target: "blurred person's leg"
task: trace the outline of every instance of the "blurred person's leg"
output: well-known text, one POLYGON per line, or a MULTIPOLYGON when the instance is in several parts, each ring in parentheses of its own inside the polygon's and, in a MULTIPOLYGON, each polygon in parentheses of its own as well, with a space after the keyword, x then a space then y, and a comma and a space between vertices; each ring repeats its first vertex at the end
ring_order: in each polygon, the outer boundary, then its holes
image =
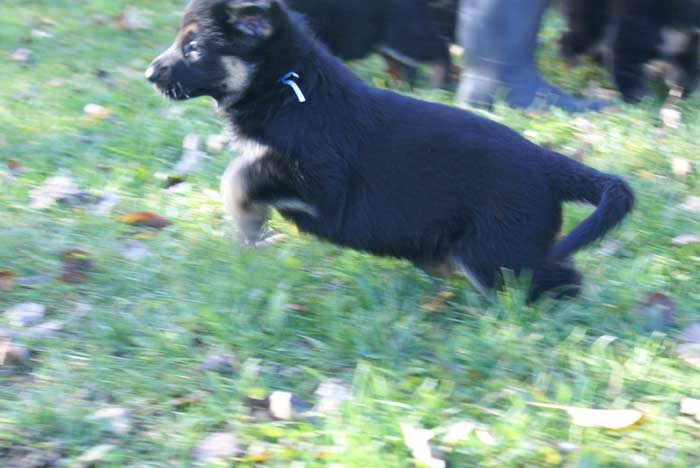
POLYGON ((503 98, 509 105, 519 108, 556 106, 568 111, 598 110, 603 106, 602 102, 577 99, 565 93, 543 80, 540 76, 535 63, 535 54, 542 17, 548 5, 549 0, 461 0, 459 14, 457 35, 459 44, 464 48, 464 68, 457 98, 460 104, 490 108, 495 97, 503 98))

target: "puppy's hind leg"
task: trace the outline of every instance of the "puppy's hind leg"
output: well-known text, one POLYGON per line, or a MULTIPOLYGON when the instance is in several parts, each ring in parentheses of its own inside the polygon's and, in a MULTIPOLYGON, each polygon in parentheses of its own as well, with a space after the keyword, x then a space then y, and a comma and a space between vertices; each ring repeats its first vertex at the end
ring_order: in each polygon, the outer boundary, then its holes
POLYGON ((553 291, 555 299, 572 298, 580 295, 582 280, 582 275, 571 265, 567 263, 546 264, 534 272, 528 302, 534 302, 546 292, 553 291))

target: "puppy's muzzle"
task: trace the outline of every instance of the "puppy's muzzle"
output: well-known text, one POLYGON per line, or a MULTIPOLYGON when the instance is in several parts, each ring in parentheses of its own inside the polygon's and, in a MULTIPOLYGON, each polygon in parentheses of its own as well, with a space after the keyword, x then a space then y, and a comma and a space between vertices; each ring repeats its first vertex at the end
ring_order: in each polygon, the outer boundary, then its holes
POLYGON ((172 79, 172 73, 173 67, 178 58, 169 50, 162 54, 151 63, 145 73, 145 78, 152 83, 162 87, 167 87, 170 83, 172 79))

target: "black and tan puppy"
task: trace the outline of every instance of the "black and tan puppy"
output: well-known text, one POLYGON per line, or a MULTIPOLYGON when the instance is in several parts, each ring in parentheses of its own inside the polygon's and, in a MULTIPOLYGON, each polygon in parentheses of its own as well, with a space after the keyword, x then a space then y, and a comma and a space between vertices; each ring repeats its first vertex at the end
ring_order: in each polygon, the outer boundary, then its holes
POLYGON ((370 88, 352 74, 296 21, 281 0, 192 0, 187 7, 182 26, 174 44, 153 62, 146 75, 165 95, 178 100, 211 95, 242 143, 242 154, 232 161, 221 182, 226 206, 245 242, 254 244, 272 207, 302 230, 330 242, 379 255, 407 259, 428 270, 461 272, 483 292, 498 286, 502 269, 533 273, 532 300, 548 289, 575 294, 580 278, 568 259, 575 251, 596 240, 619 223, 633 206, 633 193, 621 179, 597 171, 561 155, 532 144, 504 126, 459 109, 413 99, 389 91, 370 88), (562 203, 566 201, 590 202, 599 208, 563 239, 557 239, 562 223, 562 203))
POLYGON ((444 31, 440 31, 439 27, 450 28, 444 17, 450 14, 449 5, 441 4, 432 5, 425 0, 287 0, 287 4, 294 10, 301 13, 319 39, 335 54, 344 60, 354 60, 363 58, 375 52, 381 53, 389 64, 391 74, 394 78, 412 82, 419 66, 428 66, 432 68, 432 86, 442 87, 449 82, 451 65, 448 42, 444 31))

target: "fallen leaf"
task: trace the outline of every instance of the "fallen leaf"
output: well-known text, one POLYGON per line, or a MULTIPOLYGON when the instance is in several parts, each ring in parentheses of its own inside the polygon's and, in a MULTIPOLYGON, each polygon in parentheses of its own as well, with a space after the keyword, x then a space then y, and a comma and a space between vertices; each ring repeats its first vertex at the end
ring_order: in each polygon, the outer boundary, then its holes
POLYGON ((99 461, 104 459, 108 454, 116 448, 116 445, 107 444, 103 444, 91 448, 87 450, 76 459, 77 462, 86 465, 91 465, 99 461))
POLYGON ((488 430, 481 428, 475 429, 475 434, 478 440, 483 444, 489 446, 496 446, 497 442, 488 430))
POLYGON ((695 417, 700 422, 700 399, 687 398, 683 398, 680 403, 680 410, 681 414, 687 415, 695 417))
POLYGON ((285 234, 277 233, 273 233, 266 236, 255 244, 257 248, 263 248, 272 246, 281 243, 288 241, 289 237, 285 234))
POLYGON ((9 270, 0 270, 0 291, 10 292, 14 288, 16 275, 15 273, 9 270))
POLYGON ((689 365, 695 368, 700 369, 700 344, 696 343, 684 343, 686 344, 681 344, 676 347, 676 353, 678 357, 689 365))
POLYGON ((55 202, 68 199, 74 197, 80 197, 83 193, 69 176, 54 176, 46 179, 41 185, 30 192, 31 203, 30 207, 34 209, 43 210, 50 208, 55 202))
POLYGON ((700 197, 696 196, 689 196, 686 200, 681 206, 681 208, 692 213, 696 213, 700 214, 700 197))
POLYGON ((124 223, 137 226, 144 226, 158 229, 162 229, 172 225, 172 222, 156 214, 149 212, 131 212, 118 217, 118 220, 124 223))
POLYGON ((670 297, 663 293, 656 292, 649 295, 635 310, 635 314, 643 324, 646 331, 664 331, 673 325, 677 311, 676 305, 670 297))
POLYGON ((313 408, 302 399, 289 392, 281 391, 274 391, 269 396, 267 400, 269 405, 269 413, 274 419, 283 420, 292 420, 313 408))
POLYGON ((598 428, 614 430, 620 430, 628 428, 636 424, 642 419, 643 415, 640 411, 628 409, 626 410, 611 410, 593 409, 551 404, 538 403, 530 402, 531 406, 565 411, 570 418, 573 424, 581 427, 598 428))
POLYGON ((87 118, 92 121, 99 121, 104 120, 110 117, 111 111, 109 108, 96 104, 91 103, 86 105, 83 110, 87 118))
POLYGON ((676 237, 671 240, 672 244, 678 246, 685 246, 697 244, 700 244, 700 235, 688 234, 682 235, 676 237))
POLYGON ((566 441, 560 441, 555 444, 556 449, 565 454, 569 454, 574 453, 580 450, 580 446, 574 443, 566 441))
POLYGON ((265 445, 259 442, 254 442, 248 447, 246 455, 242 462, 247 463, 264 463, 270 460, 274 457, 274 453, 265 445))
POLYGON ((199 366, 199 370, 206 372, 227 373, 231 374, 234 370, 235 358, 232 354, 225 353, 223 354, 212 354, 206 357, 203 363, 199 366))
POLYGON ((0 338, 0 366, 7 365, 25 367, 30 363, 32 356, 31 350, 26 346, 19 344, 13 343, 11 339, 7 338, 0 338))
POLYGON ((682 341, 689 343, 700 343, 700 323, 692 323, 684 329, 681 333, 679 337, 682 341))
POLYGON ((20 327, 31 327, 41 322, 45 316, 46 312, 45 306, 35 303, 21 303, 6 310, 5 314, 11 326, 20 327))
POLYGON ((151 256, 152 253, 146 244, 137 240, 129 240, 125 248, 122 252, 122 256, 126 259, 132 262, 139 262, 151 256))
POLYGON ((452 298, 455 295, 449 291, 440 291, 434 298, 428 301, 424 302, 421 306, 422 310, 433 313, 437 311, 444 307, 448 300, 452 298))
POLYGON ((23 170, 23 168, 22 164, 15 160, 8 160, 6 166, 15 176, 23 170))
POLYGON ((621 244, 618 240, 610 240, 605 242, 604 242, 598 250, 596 250, 596 255, 603 257, 609 257, 613 255, 618 251, 621 244))
POLYGON ((352 399, 352 393, 350 388, 338 379, 330 379, 321 383, 315 392, 317 400, 315 411, 324 415, 337 413, 341 405, 352 399))
POLYGON ((682 119, 682 113, 674 106, 663 107, 660 111, 659 117, 660 117, 663 127, 668 128, 675 129, 679 127, 681 123, 682 119))
POLYGON ((95 215, 100 216, 108 216, 116 207, 121 201, 121 197, 115 194, 106 194, 99 199, 94 207, 92 211, 95 215))
POLYGON ((79 283, 87 281, 88 278, 87 273, 94 268, 94 264, 89 254, 83 250, 77 249, 72 249, 61 252, 60 257, 63 265, 63 272, 59 278, 62 281, 68 283, 79 283))
POLYGON ((38 29, 33 29, 30 34, 33 39, 39 39, 37 40, 48 39, 52 38, 55 36, 53 34, 47 31, 42 30, 38 29))
POLYGON ((216 433, 208 436, 197 444, 192 453, 193 458, 200 462, 209 463, 214 463, 221 462, 234 457, 238 456, 241 452, 239 441, 233 434, 227 433, 216 433))
POLYGON ((429 430, 424 429, 409 423, 401 423, 400 426, 404 443, 409 450, 416 461, 430 468, 446 468, 447 464, 444 459, 444 455, 440 453, 438 449, 429 443, 434 436, 434 432, 429 430))
POLYGON ((21 277, 17 278, 17 284, 22 287, 29 288, 36 288, 51 281, 51 279, 49 276, 39 275, 31 276, 21 277))
POLYGON ((476 425, 470 422, 463 421, 452 424, 448 427, 446 432, 443 438, 443 442, 450 445, 454 445, 466 441, 471 433, 474 432, 476 425))
POLYGON ((135 31, 147 29, 151 26, 150 25, 143 11, 134 7, 127 7, 121 14, 119 18, 119 28, 126 31, 135 31))
POLYGON ((25 48, 20 48, 13 51, 10 55, 10 59, 16 62, 23 64, 27 64, 29 61, 32 54, 32 50, 25 48))
POLYGON ((51 338, 57 335, 63 328, 63 323, 56 320, 51 320, 39 324, 30 328, 23 336, 33 339, 44 339, 51 338))
POLYGON ((301 315, 305 315, 309 313, 309 308, 303 305, 297 304, 286 304, 284 308, 290 311, 301 315))
POLYGON ((126 408, 114 406, 100 409, 94 412, 88 419, 92 421, 107 421, 111 432, 117 435, 125 435, 129 433, 131 429, 131 423, 129 417, 130 412, 126 408))
POLYGON ((679 177, 685 177, 689 175, 692 171, 692 167, 689 161, 685 158, 675 157, 671 161, 672 170, 673 174, 679 177))

